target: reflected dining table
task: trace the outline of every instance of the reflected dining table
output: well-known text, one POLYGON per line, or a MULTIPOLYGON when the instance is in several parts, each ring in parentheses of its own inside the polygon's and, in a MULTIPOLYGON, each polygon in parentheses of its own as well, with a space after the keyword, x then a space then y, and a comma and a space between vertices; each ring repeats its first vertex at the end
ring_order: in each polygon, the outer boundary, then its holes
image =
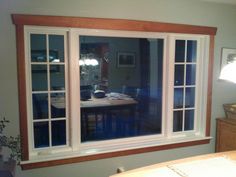
MULTIPOLYGON (((93 97, 90 99, 85 101, 81 100, 80 102, 81 114, 81 120, 83 125, 85 125, 86 132, 88 133, 89 129, 88 125, 89 117, 94 116, 94 117, 96 121, 99 116, 100 114, 100 118, 102 117, 103 121, 104 133, 108 133, 112 131, 112 121, 115 117, 119 117, 119 114, 123 113, 121 112, 125 110, 128 114, 129 119, 133 119, 133 124, 135 120, 135 114, 136 106, 138 103, 138 101, 132 98, 127 96, 119 97, 120 98, 110 96, 108 93, 107 96, 103 98, 97 98, 93 97)), ((65 110, 65 99, 63 98, 59 98, 55 97, 51 99, 51 106, 55 109, 61 110, 65 110)), ((96 127, 97 126, 97 122, 96 123, 96 127)))

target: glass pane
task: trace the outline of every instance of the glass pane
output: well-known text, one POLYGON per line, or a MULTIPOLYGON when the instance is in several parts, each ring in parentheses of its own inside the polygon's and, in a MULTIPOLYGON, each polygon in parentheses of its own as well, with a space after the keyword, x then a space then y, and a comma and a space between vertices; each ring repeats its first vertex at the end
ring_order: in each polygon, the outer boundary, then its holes
POLYGON ((64 65, 50 65, 50 82, 51 90, 65 90, 65 76, 64 65))
POLYGON ((187 62, 196 62, 197 45, 197 41, 195 40, 188 40, 187 43, 187 62))
POLYGON ((62 120, 58 121, 52 121, 52 146, 63 145, 67 144, 66 143, 66 122, 65 120, 62 120))
POLYGON ((49 145, 49 127, 48 122, 35 122, 34 125, 34 144, 35 148, 37 148, 48 147, 49 145))
POLYGON ((175 65, 175 71, 174 84, 175 86, 184 85, 184 65, 175 65))
POLYGON ((82 142, 103 140, 156 134, 160 134, 162 131, 161 127, 162 123, 162 99, 163 55, 164 39, 158 39, 136 38, 114 37, 84 36, 80 36, 80 58, 79 62, 80 66, 80 70, 81 106, 81 136, 82 142))
POLYGON ((187 64, 186 67, 186 85, 195 85, 196 77, 196 65, 194 64, 187 64))
POLYGON ((175 88, 174 91, 174 106, 175 110, 177 108, 183 108, 183 88, 175 88))
POLYGON ((46 91, 48 90, 47 79, 47 65, 33 65, 31 66, 32 80, 32 91, 46 91))
POLYGON ((52 62, 64 62, 64 36, 62 35, 49 35, 49 61, 52 62))
POLYGON ((176 45, 175 50, 175 62, 185 62, 185 40, 176 40, 176 44, 174 45, 176 45))
POLYGON ((194 128, 194 110, 186 110, 185 113, 185 122, 184 129, 187 130, 193 130, 194 128))
POLYGON ((187 108, 192 107, 194 107, 195 103, 195 88, 194 87, 192 88, 186 88, 185 104, 186 109, 187 108))
POLYGON ((31 34, 30 38, 31 54, 31 61, 34 62, 46 62, 47 58, 46 55, 47 57, 46 48, 46 35, 42 34, 31 34))
POLYGON ((65 97, 65 93, 55 93, 51 94, 51 117, 54 118, 60 118, 65 117, 65 112, 66 104, 65 97))
POLYGON ((33 94, 32 97, 33 101, 32 99, 33 107, 33 119, 47 119, 48 117, 48 94, 33 94))
POLYGON ((182 131, 183 117, 183 111, 174 111, 173 122, 173 132, 175 132, 182 131))

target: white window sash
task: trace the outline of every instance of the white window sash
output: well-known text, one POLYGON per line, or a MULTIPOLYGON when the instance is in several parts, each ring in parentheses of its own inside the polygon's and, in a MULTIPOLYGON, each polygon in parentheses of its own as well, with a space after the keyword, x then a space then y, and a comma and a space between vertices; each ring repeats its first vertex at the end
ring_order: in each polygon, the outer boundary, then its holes
POLYGON ((175 142, 179 138, 188 138, 205 137, 205 127, 207 92, 207 76, 209 52, 209 37, 205 35, 189 35, 147 32, 137 32, 110 30, 82 29, 72 28, 37 27, 31 26, 25 27, 25 43, 27 87, 27 105, 29 150, 31 156, 36 156, 42 154, 52 154, 58 152, 74 152, 81 155, 92 154, 103 152, 110 152, 118 150, 130 149, 140 147, 154 146, 160 144, 175 142), (102 141, 81 143, 80 110, 80 90, 79 51, 79 35, 104 36, 149 38, 160 39, 164 39, 163 64, 163 73, 162 114, 162 134, 127 138, 102 141), (28 82, 32 79, 29 73, 31 73, 28 62, 30 54, 28 48, 29 40, 29 33, 45 34, 45 30, 49 34, 63 34, 68 36, 68 44, 66 39, 64 42, 65 48, 65 55, 69 57, 65 59, 65 68, 66 86, 67 104, 66 108, 68 113, 69 123, 67 123, 67 146, 61 147, 39 148, 35 149, 33 141, 33 126, 31 118, 32 116, 32 104, 30 95, 31 93, 31 83, 28 82), (173 110, 174 66, 175 40, 178 39, 189 40, 193 39, 198 41, 197 52, 198 59, 196 64, 197 66, 196 84, 195 91, 196 96, 195 105, 195 122, 193 131, 179 132, 173 133, 173 110))
MULTIPOLYGON (((68 29, 62 28, 58 28, 58 29, 46 27, 45 28, 30 26, 25 26, 25 30, 24 34, 25 38, 25 63, 26 67, 25 71, 26 79, 27 102, 27 112, 28 122, 27 120, 29 147, 29 155, 31 156, 35 156, 38 154, 50 154, 52 150, 54 151, 57 149, 68 149, 70 143, 69 140, 69 125, 70 121, 68 118, 68 106, 69 97, 68 92, 68 64, 67 37, 67 33, 68 29), (52 143, 51 126, 51 122, 54 121, 59 120, 60 118, 53 120, 48 119, 46 120, 49 124, 49 147, 39 148, 34 148, 34 131, 33 126, 34 122, 39 122, 43 121, 43 119, 35 120, 33 120, 33 111, 32 94, 35 93, 44 93, 46 94, 53 93, 53 91, 32 91, 32 86, 31 81, 32 79, 31 74, 31 64, 34 64, 34 62, 31 62, 30 52, 30 35, 33 34, 42 34, 46 35, 46 46, 47 56, 48 54, 49 46, 48 42, 49 38, 48 40, 49 35, 60 35, 64 36, 64 62, 58 65, 63 65, 65 70, 65 84, 66 106, 66 113, 65 118, 62 119, 66 121, 66 144, 64 145, 56 146, 52 146, 51 141, 52 143)), ((52 63, 48 62, 44 63, 42 63, 47 65, 47 79, 49 83, 49 68, 52 63)), ((50 110, 52 109, 48 109, 49 111, 49 115, 51 115, 50 110)), ((36 62, 35 64, 41 64, 37 62, 36 62)), ((51 98, 49 96, 49 103, 51 98)))

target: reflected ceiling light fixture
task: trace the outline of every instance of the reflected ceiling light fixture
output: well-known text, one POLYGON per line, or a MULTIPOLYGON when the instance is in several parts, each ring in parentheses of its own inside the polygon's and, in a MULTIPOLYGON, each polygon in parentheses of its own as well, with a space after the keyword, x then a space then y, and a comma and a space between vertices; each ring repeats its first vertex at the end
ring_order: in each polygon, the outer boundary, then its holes
POLYGON ((79 60, 79 65, 82 66, 86 65, 85 64, 84 60, 82 59, 79 60))
POLYGON ((98 65, 98 61, 95 59, 85 59, 84 62, 85 65, 90 66, 97 66, 98 65))
POLYGON ((99 63, 97 59, 96 59, 92 53, 88 53, 90 54, 81 54, 80 60, 79 61, 79 65, 82 66, 95 66, 99 65, 99 63))
POLYGON ((219 79, 225 80, 228 81, 235 83, 236 83, 236 49, 226 49, 224 50, 223 48, 222 53, 222 62, 226 63, 225 64, 221 71, 219 79))

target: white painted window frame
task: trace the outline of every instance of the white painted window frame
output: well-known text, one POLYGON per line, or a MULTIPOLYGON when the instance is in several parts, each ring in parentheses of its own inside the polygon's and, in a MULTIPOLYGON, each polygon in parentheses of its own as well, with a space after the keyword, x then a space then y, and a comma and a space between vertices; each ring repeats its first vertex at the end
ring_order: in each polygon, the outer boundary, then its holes
MULTIPOLYGON (((33 111, 32 94, 32 90, 31 79, 32 81, 31 74, 31 64, 45 64, 47 65, 47 69, 48 71, 50 65, 54 65, 55 63, 51 63, 48 61, 45 63, 35 62, 31 62, 30 52, 29 47, 30 49, 30 35, 33 34, 43 34, 47 36, 46 39, 46 44, 47 54, 48 56, 49 45, 48 36, 51 35, 60 35, 64 36, 64 62, 56 63, 57 65, 64 65, 65 73, 65 78, 68 78, 68 59, 67 40, 68 42, 67 36, 68 30, 63 28, 55 30, 55 29, 48 28, 32 27, 26 26, 24 35, 25 37, 25 50, 25 63, 26 67, 25 68, 26 78, 27 104, 28 129, 29 149, 30 149, 29 154, 31 156, 36 156, 39 154, 45 154, 50 153, 51 150, 57 151, 61 149, 69 148, 69 126, 70 122, 68 119, 68 111, 66 111, 66 117, 62 119, 60 118, 57 120, 61 119, 62 120, 66 120, 66 143, 65 145, 55 146, 51 146, 51 132, 49 131, 49 147, 45 148, 34 148, 33 122, 39 122, 44 121, 44 119, 42 121, 41 119, 37 120, 33 120, 33 111), (44 150, 47 149, 46 151, 44 150)), ((68 108, 68 103, 69 99, 68 94, 68 81, 69 80, 65 79, 65 86, 66 104, 68 108)), ((47 90, 48 91, 37 91, 34 93, 53 93, 54 91, 47 90)), ((58 118, 53 118, 52 120, 50 119, 45 120, 49 122, 49 130, 51 129, 50 124, 51 121, 54 121, 58 118)), ((49 81, 49 73, 47 73, 48 83, 49 81)), ((51 98, 49 96, 49 103, 51 98)), ((51 115, 50 112, 50 108, 49 111, 49 115, 51 115)), ((59 91, 55 91, 56 92, 61 92, 59 91)))
POLYGON ((71 28, 47 27, 25 26, 25 47, 26 60, 27 102, 28 132, 29 146, 29 162, 37 162, 49 160, 60 159, 67 157, 85 156, 87 155, 124 150, 170 144, 211 138, 205 136, 206 122, 207 88, 209 48, 209 35, 195 35, 152 32, 140 32, 130 31, 108 30, 87 29, 71 28), (80 75, 79 68, 79 35, 103 36, 132 37, 159 38, 164 39, 163 68, 162 118, 162 134, 154 135, 126 138, 102 141, 81 143, 80 137, 80 109, 78 109, 78 105, 80 105, 80 80, 78 76, 80 75), (63 34, 67 35, 68 42, 66 48, 68 49, 66 53, 65 62, 68 72, 65 71, 67 80, 66 82, 67 106, 69 121, 67 128, 68 141, 66 146, 37 149, 33 148, 33 129, 31 120, 29 120, 32 116, 32 104, 29 95, 31 87, 30 79, 30 70, 28 60, 29 56, 29 52, 28 48, 29 42, 28 34, 34 32, 38 34, 42 33, 55 34, 63 34), (196 109, 195 116, 197 117, 195 123, 193 131, 179 132, 173 132, 173 112, 168 110, 173 110, 173 99, 174 67, 175 39, 182 39, 187 40, 196 39, 198 42, 198 55, 199 61, 197 60, 196 88, 195 93, 197 98, 195 101, 196 109))

